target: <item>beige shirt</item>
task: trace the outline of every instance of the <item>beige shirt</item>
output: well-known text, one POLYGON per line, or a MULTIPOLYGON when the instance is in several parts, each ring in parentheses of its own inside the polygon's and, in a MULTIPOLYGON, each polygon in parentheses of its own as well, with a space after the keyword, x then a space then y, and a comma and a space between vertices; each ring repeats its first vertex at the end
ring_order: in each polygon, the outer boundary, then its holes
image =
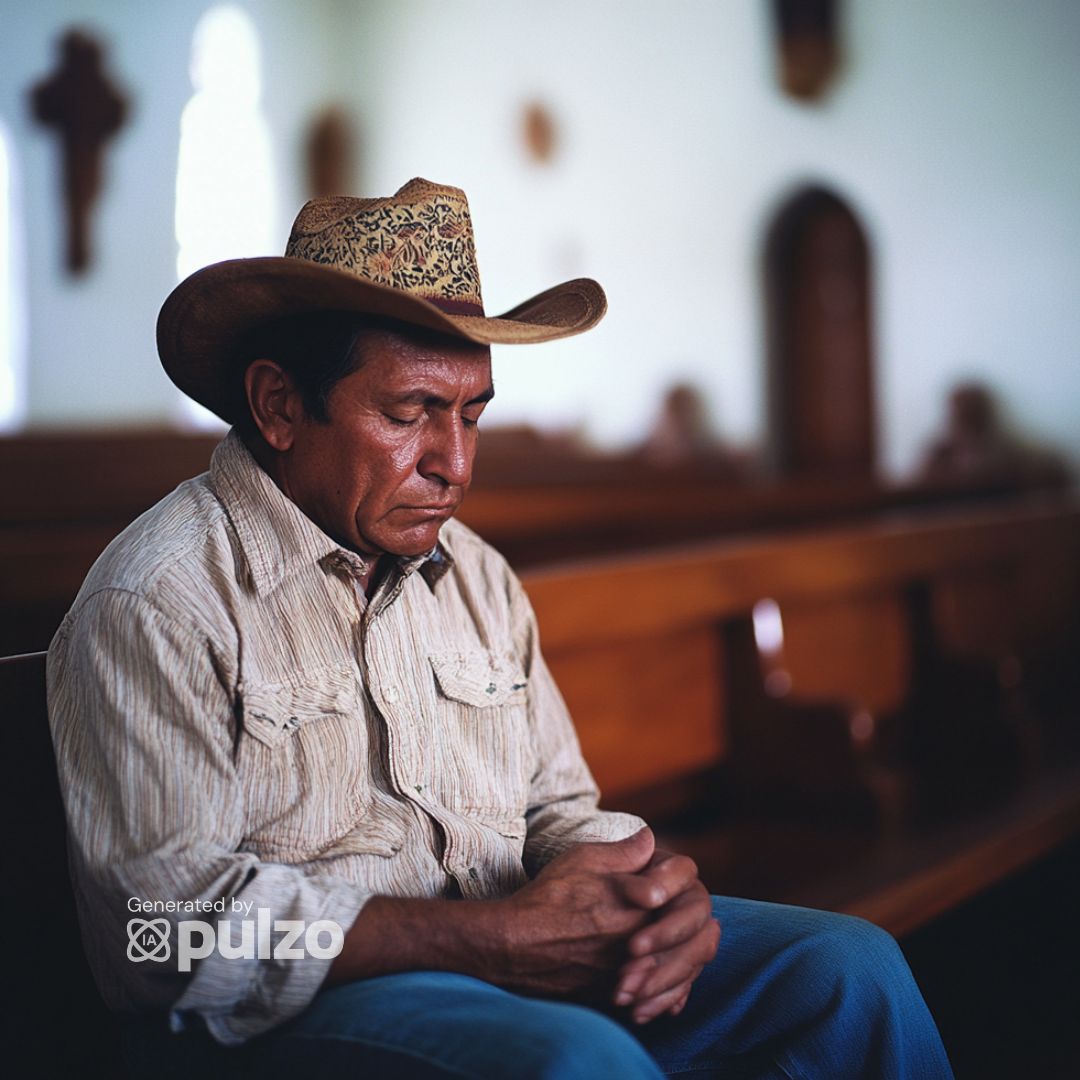
POLYGON ((168 1010, 175 1029, 194 1011, 221 1042, 238 1043, 303 1010, 325 978, 330 959, 226 958, 216 949, 184 975, 176 958, 129 960, 129 920, 167 918, 174 945, 180 920, 225 921, 216 937, 242 943, 244 912, 267 908, 272 919, 333 920, 346 932, 370 896, 493 898, 510 894, 549 859, 576 842, 624 838, 642 825, 637 818, 597 811, 597 794, 563 702, 540 655, 535 620, 522 586, 501 557, 461 523, 447 522, 434 553, 398 563, 368 603, 357 583, 362 560, 337 545, 283 495, 232 432, 216 450, 208 473, 187 482, 125 530, 96 562, 50 648, 48 663, 50 717, 69 826, 72 871, 87 952, 105 1000, 117 1009, 168 1010), (223 901, 225 913, 139 913, 132 901, 223 901))

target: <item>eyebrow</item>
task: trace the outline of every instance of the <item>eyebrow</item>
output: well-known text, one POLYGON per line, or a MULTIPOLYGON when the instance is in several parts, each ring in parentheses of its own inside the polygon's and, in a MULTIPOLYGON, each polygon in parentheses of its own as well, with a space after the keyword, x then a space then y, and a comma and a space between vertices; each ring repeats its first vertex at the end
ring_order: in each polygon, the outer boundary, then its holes
MULTIPOLYGON (((404 404, 418 404, 430 407, 438 407, 447 408, 453 405, 453 400, 422 390, 418 390, 400 395, 394 395, 392 399, 395 403, 404 404)), ((485 390, 465 403, 465 407, 486 403, 494 397, 495 393, 493 386, 489 385, 485 390)))

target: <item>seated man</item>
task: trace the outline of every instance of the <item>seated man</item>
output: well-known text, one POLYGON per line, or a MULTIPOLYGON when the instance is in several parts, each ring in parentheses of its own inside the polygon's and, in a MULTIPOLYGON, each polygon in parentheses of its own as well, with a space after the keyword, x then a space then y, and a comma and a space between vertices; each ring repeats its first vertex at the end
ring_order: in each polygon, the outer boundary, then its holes
POLYGON ((73 872, 87 951, 106 1002, 125 1015, 126 1049, 134 1074, 359 1077, 654 1077, 667 1073, 787 1077, 949 1076, 938 1034, 894 941, 868 923, 824 913, 708 896, 690 859, 658 850, 640 819, 597 810, 597 792, 539 648, 536 623, 523 589, 502 558, 453 517, 470 483, 479 417, 493 394, 488 343, 534 343, 588 330, 606 311, 603 290, 589 279, 563 283, 495 319, 483 315, 468 208, 462 191, 415 179, 389 199, 317 199, 297 217, 285 257, 226 261, 193 274, 168 297, 159 321, 160 358, 176 385, 234 425, 204 475, 183 484, 116 539, 94 566, 49 651, 50 715, 70 828, 73 872))

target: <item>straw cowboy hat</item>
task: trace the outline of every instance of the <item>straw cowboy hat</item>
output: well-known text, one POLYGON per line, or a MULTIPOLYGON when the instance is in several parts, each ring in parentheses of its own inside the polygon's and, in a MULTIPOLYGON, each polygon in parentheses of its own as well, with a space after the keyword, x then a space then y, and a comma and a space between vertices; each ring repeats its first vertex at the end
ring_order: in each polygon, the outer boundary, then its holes
POLYGON ((284 256, 228 260, 201 269, 180 283, 164 302, 157 324, 158 352, 166 372, 179 389, 229 421, 230 385, 236 376, 236 348, 258 324, 277 317, 323 310, 375 314, 484 345, 537 343, 577 334, 594 326, 606 312, 606 299, 598 282, 579 278, 555 286, 494 318, 484 314, 471 221, 464 191, 416 178, 388 198, 327 197, 309 201, 296 217, 284 256))

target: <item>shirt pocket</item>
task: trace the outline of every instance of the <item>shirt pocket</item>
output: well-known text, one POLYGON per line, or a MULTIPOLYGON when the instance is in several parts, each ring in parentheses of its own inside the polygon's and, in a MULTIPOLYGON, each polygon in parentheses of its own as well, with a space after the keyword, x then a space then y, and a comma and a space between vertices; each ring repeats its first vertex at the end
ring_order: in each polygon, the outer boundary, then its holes
POLYGON ((516 658, 479 650, 432 653, 427 657, 432 670, 438 716, 439 792, 447 806, 461 813, 479 818, 508 838, 519 839, 524 836, 524 820, 533 760, 532 742, 528 716, 528 680, 516 658))
POLYGON ((356 711, 358 694, 355 677, 350 669, 343 666, 303 671, 287 681, 246 686, 243 693, 243 730, 271 749, 283 747, 294 739, 300 729, 327 717, 347 715, 356 711))
POLYGON ((256 852, 262 858, 291 863, 308 860, 350 838, 349 850, 390 855, 401 845, 395 831, 373 823, 366 711, 353 667, 344 665, 302 670, 283 681, 245 685, 242 697, 242 730, 250 738, 242 739, 237 766, 244 783, 248 828, 242 848, 256 852))

